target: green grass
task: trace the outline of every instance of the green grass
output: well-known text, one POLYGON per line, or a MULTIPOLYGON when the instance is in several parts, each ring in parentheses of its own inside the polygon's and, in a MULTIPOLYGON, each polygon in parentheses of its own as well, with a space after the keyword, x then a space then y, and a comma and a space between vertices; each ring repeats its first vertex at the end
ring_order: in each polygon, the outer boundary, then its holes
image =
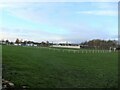
POLYGON ((84 54, 80 53, 72 53, 59 51, 49 50, 48 48, 44 48, 24 47, 8 46, 4 46, 2 47, 3 53, 2 52, 3 58, 3 78, 9 80, 15 84, 18 87, 25 85, 29 86, 31 88, 62 88, 66 87, 71 88, 108 88, 117 87, 118 79, 118 54, 116 53, 88 53, 84 54))

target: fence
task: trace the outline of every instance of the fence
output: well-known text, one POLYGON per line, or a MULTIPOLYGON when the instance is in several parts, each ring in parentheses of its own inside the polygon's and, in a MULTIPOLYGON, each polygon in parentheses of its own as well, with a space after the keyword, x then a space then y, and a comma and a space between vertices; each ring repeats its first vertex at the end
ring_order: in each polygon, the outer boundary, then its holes
POLYGON ((117 52, 119 51, 106 50, 75 50, 63 49, 50 48, 49 49, 49 50, 62 52, 75 53, 108 53, 117 52))
MULTIPOLYGON (((41 49, 41 48, 48 49, 49 51, 57 51, 57 52, 68 52, 68 53, 112 53, 112 52, 119 52, 117 50, 115 51, 114 50, 87 50, 87 49, 86 50, 78 49, 78 50, 72 50, 72 49, 63 49, 63 48, 59 48, 58 50, 57 48, 48 48, 48 47, 34 47, 34 48, 38 48, 41 49)), ((27 46, 26 46, 27 47, 27 46)), ((33 48, 33 47, 32 48, 33 48)))

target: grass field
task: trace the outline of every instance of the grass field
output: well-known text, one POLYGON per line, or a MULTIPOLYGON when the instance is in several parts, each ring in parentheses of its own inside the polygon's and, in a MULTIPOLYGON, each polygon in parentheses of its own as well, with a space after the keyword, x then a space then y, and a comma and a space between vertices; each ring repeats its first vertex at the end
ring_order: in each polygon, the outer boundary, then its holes
POLYGON ((3 78, 12 82, 18 87, 20 87, 23 85, 25 85, 31 88, 79 88, 108 88, 117 87, 118 79, 118 54, 114 52, 110 53, 74 53, 58 51, 50 50, 47 48, 42 48, 26 47, 8 46, 4 46, 2 47, 3 65, 3 78))

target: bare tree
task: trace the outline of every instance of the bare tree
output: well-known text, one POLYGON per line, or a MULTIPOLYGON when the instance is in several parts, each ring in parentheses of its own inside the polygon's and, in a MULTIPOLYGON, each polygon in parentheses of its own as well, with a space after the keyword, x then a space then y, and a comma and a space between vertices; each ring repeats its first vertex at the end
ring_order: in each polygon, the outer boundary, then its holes
POLYGON ((17 38, 15 42, 17 44, 21 43, 19 42, 21 41, 17 38))
POLYGON ((7 45, 10 43, 9 40, 7 40, 5 41, 7 45))

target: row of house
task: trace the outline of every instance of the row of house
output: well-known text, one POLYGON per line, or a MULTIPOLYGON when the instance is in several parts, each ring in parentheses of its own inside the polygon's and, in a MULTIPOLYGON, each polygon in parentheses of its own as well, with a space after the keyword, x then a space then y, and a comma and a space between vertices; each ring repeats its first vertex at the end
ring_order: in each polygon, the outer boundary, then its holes
POLYGON ((18 44, 14 42, 0 41, 0 44, 5 45, 9 45, 22 46, 45 46, 49 47, 47 46, 52 47, 65 48, 77 48, 78 49, 86 47, 86 46, 78 44, 66 43, 56 43, 42 42, 41 43, 29 41, 28 42, 26 41, 18 43, 18 44))
POLYGON ((18 44, 14 43, 13 45, 18 46, 37 46, 37 44, 32 44, 34 43, 28 44, 18 44))
POLYGON ((0 44, 3 45, 9 45, 22 46, 39 46, 35 43, 26 43, 22 42, 18 44, 14 42, 9 42, 9 43, 5 41, 0 41, 0 44))
POLYGON ((18 44, 14 42, 10 42, 8 43, 5 41, 0 41, 0 44, 5 45, 9 45, 22 46, 45 46, 54 47, 67 48, 80 48, 80 45, 78 44, 67 44, 63 43, 57 44, 49 43, 49 45, 45 45, 45 43, 41 42, 43 43, 38 43, 36 42, 37 43, 33 42, 25 43, 27 42, 22 42, 18 44))

